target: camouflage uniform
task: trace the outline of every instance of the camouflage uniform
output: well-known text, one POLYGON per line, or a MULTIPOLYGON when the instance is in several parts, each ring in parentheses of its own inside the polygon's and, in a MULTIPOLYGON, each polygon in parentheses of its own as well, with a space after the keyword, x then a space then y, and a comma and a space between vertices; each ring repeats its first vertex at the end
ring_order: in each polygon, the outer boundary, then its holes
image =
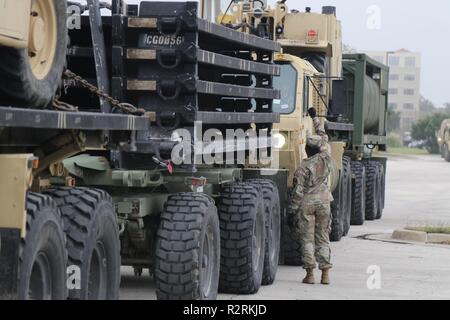
POLYGON ((319 119, 313 118, 314 126, 317 132, 317 136, 308 137, 308 145, 312 147, 316 147, 320 148, 320 152, 314 156, 303 161, 301 165, 295 173, 294 178, 294 188, 291 197, 290 213, 299 215, 299 227, 301 231, 302 253, 302 258, 305 269, 316 269, 316 259, 321 270, 332 268, 330 257, 331 253, 329 243, 329 236, 331 224, 331 213, 330 204, 333 198, 328 185, 328 178, 330 174, 332 157, 328 150, 328 137, 323 129, 321 128, 319 119))

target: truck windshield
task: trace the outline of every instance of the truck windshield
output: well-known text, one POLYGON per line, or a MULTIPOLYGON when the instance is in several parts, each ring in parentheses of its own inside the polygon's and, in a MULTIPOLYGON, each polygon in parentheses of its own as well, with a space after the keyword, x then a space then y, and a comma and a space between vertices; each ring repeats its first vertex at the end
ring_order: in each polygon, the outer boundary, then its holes
POLYGON ((296 69, 290 64, 279 64, 281 69, 281 73, 279 77, 273 77, 274 88, 281 91, 281 99, 273 100, 273 112, 278 113, 285 114, 289 114, 295 111, 296 98, 297 90, 297 85, 298 75, 296 69))

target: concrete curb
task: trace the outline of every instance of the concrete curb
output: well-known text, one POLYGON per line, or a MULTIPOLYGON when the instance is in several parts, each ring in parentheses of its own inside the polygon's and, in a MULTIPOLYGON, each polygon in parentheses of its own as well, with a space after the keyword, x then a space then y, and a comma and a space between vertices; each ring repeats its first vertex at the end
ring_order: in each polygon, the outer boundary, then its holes
POLYGON ((450 235, 444 234, 427 234, 426 232, 409 230, 403 229, 399 229, 394 231, 391 237, 392 239, 410 242, 428 243, 433 244, 443 244, 450 245, 450 235))
POLYGON ((427 242, 430 243, 439 244, 443 244, 450 245, 450 235, 446 234, 428 234, 427 238, 427 242))
POLYGON ((393 239, 398 240, 427 243, 427 233, 418 231, 414 231, 402 229, 398 229, 393 232, 392 237, 393 239))

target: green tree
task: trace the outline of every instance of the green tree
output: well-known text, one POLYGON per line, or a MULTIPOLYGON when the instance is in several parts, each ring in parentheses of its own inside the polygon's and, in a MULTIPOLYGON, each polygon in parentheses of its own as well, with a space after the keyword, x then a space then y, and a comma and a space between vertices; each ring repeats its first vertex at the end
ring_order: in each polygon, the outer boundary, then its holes
POLYGON ((446 102, 448 103, 444 103, 444 107, 445 111, 446 112, 450 113, 450 103, 446 102))
POLYGON ((431 101, 427 99, 423 96, 421 96, 420 101, 420 111, 422 115, 426 116, 432 113, 436 110, 435 106, 431 101))
POLYGON ((422 140, 426 142, 427 150, 431 153, 439 153, 439 148, 436 137, 436 133, 439 129, 442 123, 446 119, 450 119, 450 112, 447 112, 437 112, 430 115, 424 118, 413 125, 412 130, 412 138, 415 140, 422 140))

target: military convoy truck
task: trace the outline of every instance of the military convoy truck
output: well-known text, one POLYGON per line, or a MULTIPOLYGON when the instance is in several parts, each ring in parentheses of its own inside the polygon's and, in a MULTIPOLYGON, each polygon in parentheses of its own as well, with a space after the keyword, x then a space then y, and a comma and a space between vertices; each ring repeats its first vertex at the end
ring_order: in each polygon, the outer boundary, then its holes
MULTIPOLYGON (((246 0, 232 5, 226 21, 231 25, 240 27, 242 31, 254 30, 258 33, 265 33, 282 45, 282 53, 277 55, 276 62, 282 68, 281 77, 274 80, 275 86, 281 90, 282 100, 276 100, 274 105, 281 114, 281 122, 274 126, 279 129, 284 141, 280 157, 281 168, 290 171, 288 188, 292 186, 292 173, 305 156, 304 147, 306 133, 313 131, 311 122, 307 115, 307 109, 314 105, 326 122, 327 130, 331 140, 331 148, 333 157, 336 161, 339 171, 331 180, 335 200, 332 204, 333 217, 330 236, 333 241, 338 241, 349 232, 350 225, 361 225, 367 220, 380 219, 384 208, 385 190, 386 158, 373 157, 373 149, 386 150, 386 118, 389 68, 375 61, 364 54, 342 54, 342 29, 334 7, 324 7, 321 13, 314 13, 308 6, 303 12, 299 10, 289 10, 285 1, 278 1, 275 6, 256 7, 246 0)), ((285 224, 283 233, 282 252, 284 262, 288 264, 300 265, 300 231, 285 224)))
MULTIPOLYGON (((294 169, 304 158, 304 141, 312 126, 306 112, 311 105, 318 109, 332 139, 331 147, 336 166, 330 183, 334 193, 332 238, 336 240, 348 231, 351 219, 356 223, 382 216, 384 159, 374 159, 370 152, 373 147, 383 148, 387 77, 387 68, 362 55, 344 56, 344 68, 340 68, 340 38, 327 38, 325 47, 307 50, 293 38, 282 41, 290 20, 301 22, 303 13, 289 13, 283 0, 273 9, 252 1, 233 1, 221 11, 224 1, 177 2, 143 1, 138 5, 127 5, 124 1, 113 0, 112 4, 91 0, 86 5, 62 0, 32 0, 24 1, 0 0, 0 174, 0 297, 27 299, 118 299, 121 265, 132 266, 138 276, 147 268, 155 278, 158 299, 214 299, 219 291, 248 295, 275 281, 279 259, 289 264, 301 264, 298 230, 284 224, 286 204, 294 169), (211 155, 214 160, 230 157, 232 161, 204 161, 211 155), (111 15, 101 15, 101 8, 111 10, 111 15), (71 13, 70 29, 67 20, 67 8, 71 13)), ((326 13, 314 18, 338 23, 334 15, 326 13)), ((317 41, 312 32, 308 32, 312 45, 317 41)))
POLYGON ((313 13, 309 7, 303 12, 296 10, 289 12, 285 4, 280 2, 275 9, 277 19, 274 21, 279 21, 281 12, 286 15, 274 27, 276 38, 283 48, 283 52, 295 55, 311 62, 319 73, 312 82, 318 92, 317 99, 327 120, 327 127, 333 151, 343 149, 344 154, 341 159, 333 152, 340 170, 340 180, 334 192, 335 200, 332 204, 333 217, 331 239, 337 241, 349 232, 350 225, 362 225, 365 220, 380 219, 384 208, 386 159, 373 156, 373 149, 386 150, 386 124, 389 70, 387 66, 380 64, 364 54, 342 54, 342 30, 340 22, 336 19, 336 7, 323 7, 322 13, 313 13))
POLYGON ((447 119, 443 121, 439 130, 436 134, 436 138, 439 146, 439 150, 442 157, 443 158, 448 162, 450 162, 450 119, 447 119))
MULTIPOLYGON (((95 0, 87 0, 87 5, 61 0, 1 0, 0 5, 0 169, 2 176, 0 184, 0 297, 26 299, 118 299, 121 265, 132 266, 138 276, 147 268, 155 278, 158 299, 215 299, 218 291, 247 294, 257 292, 260 286, 273 283, 277 272, 280 242, 281 214, 278 188, 271 180, 264 179, 258 165, 262 159, 261 152, 271 153, 271 129, 280 116, 272 111, 272 101, 280 97, 279 91, 272 88, 272 78, 279 75, 281 69, 272 63, 274 53, 281 50, 280 45, 271 40, 233 30, 202 18, 217 16, 216 9, 210 1, 198 2, 143 1, 138 5, 127 5, 124 1, 114 0, 111 5, 95 0), (198 138, 209 133, 216 138, 224 136, 224 143, 211 149, 208 154, 236 156, 236 160, 210 163, 205 160, 212 143, 198 138), (182 161, 176 164, 171 154, 178 145, 186 148, 177 153, 182 161), (245 161, 256 151, 256 165, 250 168, 245 161), (112 13, 101 16, 101 9, 108 9, 112 13), (70 14, 70 29, 66 18, 68 9, 70 14), (226 134, 227 129, 233 131, 230 139, 226 134)), ((275 176, 286 186, 287 174, 279 171, 275 176)))

